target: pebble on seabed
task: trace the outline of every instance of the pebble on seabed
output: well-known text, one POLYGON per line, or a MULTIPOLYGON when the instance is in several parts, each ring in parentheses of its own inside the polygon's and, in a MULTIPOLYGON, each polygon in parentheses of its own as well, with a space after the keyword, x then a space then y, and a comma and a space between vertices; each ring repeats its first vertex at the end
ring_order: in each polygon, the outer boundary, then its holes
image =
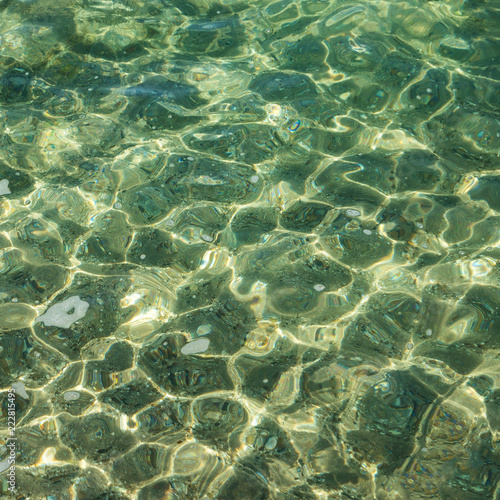
POLYGON ((66 401, 71 401, 79 399, 80 395, 81 394, 77 391, 67 391, 63 396, 66 401))
POLYGON ((203 234, 201 238, 205 241, 209 242, 213 241, 213 238, 211 236, 203 234))
POLYGON ((24 384, 21 382, 14 382, 11 387, 15 390, 16 394, 19 394, 23 399, 27 400, 29 399, 29 395, 26 391, 24 384))
POLYGON ((55 326, 64 328, 68 328, 76 321, 84 317, 89 307, 89 303, 85 301, 81 300, 79 296, 74 296, 52 306, 42 315, 35 319, 36 322, 44 322, 45 326, 55 326), (72 310, 74 311, 70 314, 68 313, 72 310))
POLYGON ((314 290, 318 291, 322 291, 326 288, 325 285, 320 284, 316 284, 314 287, 314 290))
POLYGON ((11 463, 9 457, 6 458, 0 462, 0 473, 2 473, 7 470, 11 467, 11 463))
POLYGON ((205 352, 209 348, 210 340, 205 338, 201 338, 188 343, 181 348, 181 353, 185 355, 189 355, 201 353, 205 352))
POLYGON ((6 179, 4 179, 0 181, 0 196, 3 195, 10 194, 11 192, 9 188, 8 187, 9 181, 6 179))
POLYGON ((348 209, 347 211, 346 209, 346 214, 351 217, 355 217, 361 215, 361 212, 359 210, 353 209, 348 209))
POLYGON ((207 324, 203 325, 200 325, 197 330, 197 335, 205 335, 211 333, 211 326, 207 324))

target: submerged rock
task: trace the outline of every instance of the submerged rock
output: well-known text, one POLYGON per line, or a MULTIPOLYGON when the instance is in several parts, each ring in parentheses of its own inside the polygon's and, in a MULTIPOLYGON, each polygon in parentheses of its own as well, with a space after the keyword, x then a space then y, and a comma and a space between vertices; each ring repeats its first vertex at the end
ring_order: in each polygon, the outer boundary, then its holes
POLYGON ((200 338, 188 343, 181 348, 181 353, 185 355, 190 355, 199 354, 207 351, 210 345, 210 339, 200 338))
POLYGON ((78 296, 74 296, 54 305, 46 311, 43 315, 38 317, 35 321, 39 322, 40 321, 44 322, 45 326, 56 326, 65 328, 69 328, 72 324, 85 316, 89 307, 89 303, 80 299, 78 296))

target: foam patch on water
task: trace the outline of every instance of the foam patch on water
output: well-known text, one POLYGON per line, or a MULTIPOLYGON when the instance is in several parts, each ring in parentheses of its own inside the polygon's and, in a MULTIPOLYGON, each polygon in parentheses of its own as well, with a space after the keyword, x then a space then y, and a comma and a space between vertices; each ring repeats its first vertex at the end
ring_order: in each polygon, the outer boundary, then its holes
POLYGON ((74 296, 54 305, 47 310, 44 315, 38 317, 35 321, 38 322, 43 321, 46 326, 54 326, 68 328, 75 322, 84 317, 89 307, 89 303, 80 299, 78 296, 74 296))
POLYGON ((181 349, 181 353, 185 355, 191 355, 205 352, 208 348, 210 344, 210 340, 205 338, 201 338, 191 342, 187 344, 181 349))
POLYGON ((7 179, 4 179, 0 181, 0 195, 4 195, 12 193, 11 192, 8 186, 9 182, 7 179))

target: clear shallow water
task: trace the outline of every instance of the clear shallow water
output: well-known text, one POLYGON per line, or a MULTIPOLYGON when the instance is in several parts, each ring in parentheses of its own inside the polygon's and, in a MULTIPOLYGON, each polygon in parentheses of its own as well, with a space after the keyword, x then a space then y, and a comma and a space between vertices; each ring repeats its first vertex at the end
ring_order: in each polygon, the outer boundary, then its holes
POLYGON ((0 19, 0 378, 3 402, 1 467, 4 493, 8 493, 5 468, 8 388, 16 387, 16 487, 20 498, 76 499, 475 499, 498 498, 499 463, 499 224, 499 10, 491 2, 328 2, 324 1, 239 3, 131 2, 52 2, 3 0, 0 19))

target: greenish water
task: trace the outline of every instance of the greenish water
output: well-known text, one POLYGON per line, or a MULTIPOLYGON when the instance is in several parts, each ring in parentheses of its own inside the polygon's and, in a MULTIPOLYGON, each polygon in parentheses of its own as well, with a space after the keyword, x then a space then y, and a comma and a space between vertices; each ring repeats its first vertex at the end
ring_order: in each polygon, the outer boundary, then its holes
POLYGON ((69 500, 169 500, 498 499, 500 495, 500 212, 500 4, 488 1, 338 2, 321 0, 245 2, 2 0, 0 4, 0 384, 2 399, 0 462, 2 494, 24 499, 69 500), (15 458, 15 492, 9 491, 11 449, 15 458))

